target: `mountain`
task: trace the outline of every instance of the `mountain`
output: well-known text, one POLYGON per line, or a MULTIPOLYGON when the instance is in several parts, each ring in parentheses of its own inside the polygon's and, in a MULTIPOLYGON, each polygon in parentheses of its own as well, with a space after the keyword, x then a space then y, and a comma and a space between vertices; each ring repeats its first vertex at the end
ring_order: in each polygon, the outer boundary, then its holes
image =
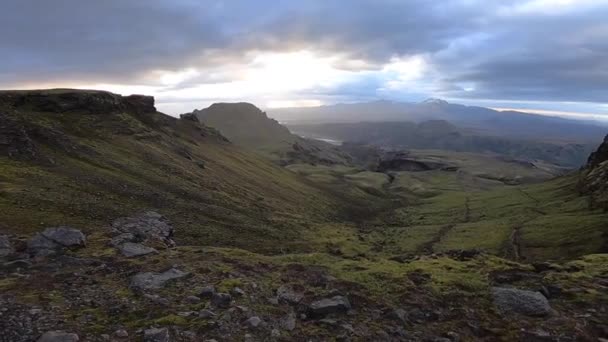
MULTIPOLYGON (((402 162, 373 170, 351 165, 299 163, 281 166, 249 148, 242 147, 190 115, 178 119, 156 111, 153 97, 138 95, 124 96, 98 91, 57 89, 0 92, 0 339, 8 341, 246 341, 294 340, 413 341, 471 340, 506 341, 563 340, 601 341, 606 335, 608 304, 608 215, 603 208, 588 204, 603 188, 585 192, 580 183, 602 175, 592 173, 605 165, 605 145, 592 157, 588 169, 534 184, 510 185, 502 179, 472 175, 471 169, 490 174, 532 172, 528 166, 508 161, 488 166, 489 157, 442 151, 395 154, 402 162)), ((361 160, 376 152, 361 150, 361 160)), ((448 124, 437 122, 430 125, 450 129, 448 124)))
POLYGON ((295 135, 275 120, 268 118, 266 114, 252 104, 246 103, 218 103, 201 110, 196 110, 191 113, 182 114, 187 117, 193 116, 208 126, 216 128, 232 141, 241 146, 255 150, 262 153, 283 165, 299 162, 329 164, 347 164, 350 160, 349 156, 330 144, 315 140, 305 139, 295 135))
POLYGON ((433 149, 450 151, 484 153, 504 156, 534 163, 539 161, 553 164, 565 168, 577 168, 584 164, 589 154, 596 144, 570 143, 565 143, 487 135, 481 135, 469 129, 463 129, 443 120, 433 120, 418 123, 401 121, 397 122, 367 122, 345 123, 305 124, 289 124, 292 130, 304 136, 328 138, 383 147, 391 149, 433 149))
POLYGON ((482 107, 460 105, 437 99, 430 99, 419 103, 379 101, 365 103, 341 104, 316 107, 272 109, 269 113, 272 117, 285 122, 296 123, 315 123, 400 121, 407 121, 420 122, 432 120, 445 120, 464 128, 474 131, 478 134, 528 139, 577 143, 594 143, 604 136, 607 127, 588 122, 545 116, 513 111, 504 112, 482 107))

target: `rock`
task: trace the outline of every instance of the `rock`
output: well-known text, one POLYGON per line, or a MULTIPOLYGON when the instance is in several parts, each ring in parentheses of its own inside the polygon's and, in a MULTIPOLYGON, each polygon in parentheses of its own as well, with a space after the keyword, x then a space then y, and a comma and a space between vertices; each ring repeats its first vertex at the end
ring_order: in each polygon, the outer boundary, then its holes
POLYGON ((296 325, 296 315, 292 312, 284 317, 281 321, 281 327, 287 331, 291 331, 295 329, 296 325))
POLYGON ((235 287, 230 291, 232 295, 236 297, 240 297, 245 296, 246 292, 238 287, 235 287))
POLYGON ((126 242, 132 242, 137 240, 135 236, 136 235, 134 235, 130 233, 123 233, 113 237, 110 242, 110 245, 116 247, 126 242))
POLYGON ((79 339, 78 334, 55 331, 49 331, 42 335, 38 340, 38 342, 75 342, 79 341, 79 339))
POLYGON ((539 292, 545 296, 548 299, 554 298, 559 296, 562 292, 562 288, 558 285, 545 285, 547 286, 542 286, 539 290, 539 292))
POLYGON ((274 338, 280 338, 281 334, 279 330, 277 329, 272 329, 271 332, 271 337, 274 338))
POLYGON ((86 236, 79 230, 64 226, 49 228, 31 238, 28 242, 27 246, 29 253, 35 256, 44 256, 53 254, 65 248, 84 247, 86 244, 86 236))
POLYGON ((144 297, 157 304, 165 306, 169 306, 170 302, 166 299, 159 296, 160 295, 144 294, 144 297))
POLYGON ((215 316, 217 315, 213 312, 209 310, 204 309, 199 312, 199 317, 205 319, 210 318, 215 316))
POLYGON ((209 285, 204 287, 200 290, 199 295, 202 298, 211 298, 216 292, 215 288, 213 285, 209 285))
POLYGON ((450 341, 455 342, 459 342, 460 340, 460 335, 458 333, 451 331, 445 334, 446 337, 449 338, 450 341))
POLYGON ((260 318, 256 316, 253 316, 249 318, 244 322, 246 326, 247 326, 250 328, 256 328, 262 324, 263 322, 260 318))
POLYGON ((156 249, 148 247, 138 243, 129 242, 125 242, 117 247, 122 254, 126 257, 136 257, 158 252, 156 249))
POLYGON ((229 307, 232 300, 232 298, 229 294, 223 293, 214 293, 211 299, 211 304, 217 307, 222 308, 227 308, 229 307))
POLYGON ((129 335, 127 331, 123 329, 119 329, 114 332, 114 336, 118 337, 119 338, 127 338, 129 335))
POLYGON ((112 228, 117 236, 113 239, 117 239, 117 241, 142 242, 150 239, 161 240, 165 245, 170 246, 174 245, 172 238, 174 231, 173 227, 165 217, 154 211, 149 211, 142 214, 134 216, 116 219, 112 224, 112 228), (130 234, 131 238, 127 235, 123 234, 130 234))
POLYGON ((190 274, 173 268, 161 273, 154 273, 150 272, 140 273, 132 277, 130 287, 137 290, 144 290, 159 289, 165 286, 166 283, 172 280, 182 278, 190 274))
POLYGON ((189 296, 185 298, 186 302, 193 304, 199 303, 201 300, 202 299, 196 296, 189 296))
POLYGON ((492 292, 494 303, 501 313, 517 313, 529 316, 548 316, 551 312, 551 308, 546 298, 541 293, 511 288, 492 287, 492 292))
POLYGON ((295 291, 293 288, 285 285, 278 287, 277 291, 277 297, 279 301, 285 302, 291 304, 295 304, 299 303, 302 299, 303 298, 303 294, 295 291))
POLYGON ((7 256, 13 252, 8 236, 4 235, 0 235, 0 257, 2 257, 7 256))
POLYGON ((310 304, 309 309, 312 316, 322 316, 333 313, 344 313, 348 311, 351 307, 350 303, 346 297, 342 296, 335 296, 331 298, 325 298, 314 302, 310 304))
POLYGON ((397 321, 401 323, 406 323, 407 319, 407 314, 405 310, 399 308, 388 312, 386 315, 387 318, 397 321))
POLYGON ((169 330, 166 328, 152 328, 144 331, 144 342, 169 342, 170 340, 169 330))

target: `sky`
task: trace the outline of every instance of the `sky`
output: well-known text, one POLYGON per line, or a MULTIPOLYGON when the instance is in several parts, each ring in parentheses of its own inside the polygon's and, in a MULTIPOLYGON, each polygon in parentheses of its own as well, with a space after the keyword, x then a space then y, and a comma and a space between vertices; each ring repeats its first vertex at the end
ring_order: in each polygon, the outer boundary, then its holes
POLYGON ((303 106, 379 100, 416 101, 436 97, 459 103, 503 109, 522 109, 550 115, 608 117, 608 0, 308 0, 304 1, 250 0, 103 0, 1 0, 0 8, 0 89, 21 89, 65 87, 109 90, 121 94, 141 93, 155 96, 158 110, 174 115, 205 107, 214 102, 249 101, 263 108, 303 106))

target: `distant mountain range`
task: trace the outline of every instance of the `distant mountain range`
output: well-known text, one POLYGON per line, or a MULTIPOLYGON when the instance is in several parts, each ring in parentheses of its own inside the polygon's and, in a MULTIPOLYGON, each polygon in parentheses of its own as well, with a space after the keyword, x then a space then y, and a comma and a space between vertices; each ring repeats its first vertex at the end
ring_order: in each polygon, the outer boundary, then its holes
POLYGON ((431 120, 446 120, 464 129, 468 129, 478 134, 559 142, 593 143, 597 145, 606 133, 608 127, 589 121, 581 121, 513 111, 499 111, 488 108, 455 104, 439 99, 429 99, 418 103, 396 102, 382 100, 373 102, 348 104, 340 104, 316 107, 269 109, 269 115, 277 120, 288 123, 315 123, 401 121, 421 122, 431 120))

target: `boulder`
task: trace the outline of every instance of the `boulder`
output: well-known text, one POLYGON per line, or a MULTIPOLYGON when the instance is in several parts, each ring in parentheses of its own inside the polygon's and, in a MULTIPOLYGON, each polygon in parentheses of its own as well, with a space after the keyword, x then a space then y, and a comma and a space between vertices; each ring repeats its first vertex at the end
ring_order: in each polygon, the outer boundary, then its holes
POLYGON ((86 243, 86 237, 80 230, 64 226, 49 228, 31 238, 28 242, 27 246, 29 253, 35 256, 43 256, 53 254, 65 248, 85 247, 86 243))
POLYGON ((494 303, 500 312, 505 313, 516 313, 531 316, 546 316, 550 314, 552 310, 546 298, 541 293, 530 291, 511 288, 493 287, 492 292, 494 303))
POLYGON ((256 328, 260 326, 263 322, 260 318, 256 316, 253 316, 249 318, 244 322, 246 326, 247 326, 250 328, 256 328))
POLYGON ((296 317, 295 313, 292 312, 287 315, 281 320, 280 324, 282 328, 288 331, 293 331, 296 327, 296 317))
POLYGON ((12 253, 13 250, 10 243, 8 236, 4 235, 0 235, 0 257, 1 257, 7 256, 12 253))
POLYGON ((232 300, 232 298, 229 294, 225 293, 214 293, 211 298, 211 304, 217 307, 221 308, 225 308, 229 307, 232 300))
POLYGON ((125 242, 117 247, 120 252, 126 257, 136 257, 159 252, 156 249, 142 245, 142 244, 130 242, 125 242))
POLYGON ((173 227, 165 217, 158 213, 153 211, 148 211, 136 216, 126 217, 116 219, 112 224, 112 228, 115 235, 113 242, 118 244, 126 242, 143 242, 150 239, 160 240, 168 246, 174 246, 172 238, 174 231, 173 227))
POLYGON ((144 342, 168 342, 170 341, 170 337, 169 330, 166 328, 152 328, 150 329, 146 329, 144 332, 144 342))
POLYGON ((337 313, 344 313, 348 311, 351 307, 350 303, 346 297, 342 296, 335 296, 331 298, 325 298, 314 302, 310 304, 309 309, 312 316, 324 316, 328 314, 337 313))
POLYGON ((209 285, 204 287, 200 290, 199 295, 202 298, 211 298, 216 292, 215 288, 213 285, 209 285))
POLYGON ((182 278, 190 274, 173 268, 161 273, 157 273, 149 272, 139 273, 132 277, 130 285, 131 288, 137 290, 148 290, 159 289, 165 286, 167 282, 176 279, 182 278))
POLYGON ((49 331, 42 335, 38 340, 38 342, 75 342, 79 341, 79 338, 77 334, 57 331, 49 331))
POLYGON ((277 292, 277 296, 278 300, 284 302, 292 304, 296 304, 300 302, 303 298, 303 294, 295 290, 292 287, 284 285, 278 288, 276 292, 277 292))

